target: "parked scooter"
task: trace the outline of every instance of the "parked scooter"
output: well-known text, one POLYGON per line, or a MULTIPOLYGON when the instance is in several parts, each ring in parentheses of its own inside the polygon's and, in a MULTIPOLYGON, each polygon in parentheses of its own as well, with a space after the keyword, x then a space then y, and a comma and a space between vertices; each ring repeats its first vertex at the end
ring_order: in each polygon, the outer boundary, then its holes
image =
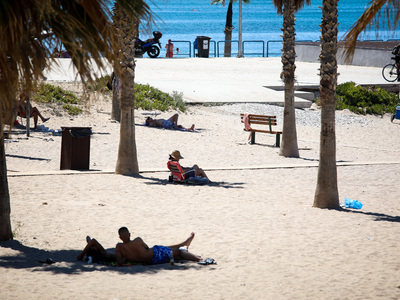
POLYGON ((153 34, 154 38, 150 39, 148 39, 145 41, 140 40, 139 37, 136 38, 135 43, 135 56, 138 57, 142 57, 145 52, 146 54, 146 51, 150 58, 156 58, 160 53, 161 44, 159 40, 162 36, 162 33, 158 31, 153 31, 153 34))

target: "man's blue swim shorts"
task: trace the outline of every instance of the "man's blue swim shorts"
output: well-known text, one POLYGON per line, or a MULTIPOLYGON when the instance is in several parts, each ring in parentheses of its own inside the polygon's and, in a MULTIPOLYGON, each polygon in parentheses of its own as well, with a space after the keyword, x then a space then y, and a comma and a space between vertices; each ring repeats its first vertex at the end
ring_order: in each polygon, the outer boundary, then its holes
POLYGON ((170 261, 171 249, 168 247, 156 245, 154 246, 153 247, 153 253, 152 264, 159 264, 166 263, 170 261))
POLYGON ((165 120, 162 124, 162 127, 165 129, 172 129, 174 128, 174 124, 172 123, 171 119, 167 119, 169 120, 165 120))

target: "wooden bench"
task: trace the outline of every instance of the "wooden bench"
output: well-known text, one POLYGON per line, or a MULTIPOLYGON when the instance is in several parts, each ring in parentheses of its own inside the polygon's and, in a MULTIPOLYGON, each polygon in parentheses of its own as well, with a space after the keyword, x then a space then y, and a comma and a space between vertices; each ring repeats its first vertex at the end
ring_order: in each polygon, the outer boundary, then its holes
MULTIPOLYGON (((276 131, 272 130, 272 126, 276 126, 277 124, 277 120, 276 116, 258 115, 252 114, 248 114, 248 126, 250 126, 250 129, 246 129, 246 128, 243 130, 251 132, 251 139, 250 143, 253 144, 255 143, 255 132, 274 134, 276 135, 276 147, 280 147, 280 136, 282 133, 282 131, 276 131), (253 124, 264 125, 268 126, 269 130, 265 129, 264 130, 252 128, 251 125, 253 124)), ((245 114, 241 114, 241 122, 244 123, 244 118, 245 114)))

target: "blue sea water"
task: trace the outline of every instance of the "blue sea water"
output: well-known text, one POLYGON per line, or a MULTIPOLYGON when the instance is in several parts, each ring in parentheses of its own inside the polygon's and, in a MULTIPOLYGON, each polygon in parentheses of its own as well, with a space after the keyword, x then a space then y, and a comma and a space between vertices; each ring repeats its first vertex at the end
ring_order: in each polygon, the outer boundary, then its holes
MULTIPOLYGON (((169 38, 173 41, 175 46, 180 48, 182 56, 189 56, 189 45, 193 57, 193 42, 197 36, 206 36, 211 38, 210 56, 214 56, 219 48, 221 57, 223 50, 224 30, 227 10, 227 6, 217 5, 211 5, 209 0, 154 0, 149 2, 155 21, 150 30, 160 30, 163 35, 161 41, 163 49, 169 38)), ((258 56, 265 55, 268 47, 269 56, 275 56, 280 55, 281 43, 267 41, 281 41, 281 32, 283 17, 277 13, 272 0, 252 0, 249 4, 242 4, 242 40, 245 41, 244 48, 244 56, 258 56), (252 41, 264 41, 264 51, 262 42, 249 42, 252 41)), ((312 1, 312 5, 306 6, 296 13, 296 40, 320 40, 320 24, 322 16, 322 0, 312 1)), ((338 2, 339 18, 339 39, 347 32, 364 11, 370 0, 342 0, 338 2)), ((388 31, 384 28, 377 32, 373 29, 363 34, 359 38, 363 40, 390 39, 400 39, 399 31, 388 31)), ((233 6, 233 27, 232 40, 238 40, 239 18, 239 5, 238 0, 233 6)), ((232 42, 232 55, 237 53, 237 42, 232 42)), ((144 39, 151 37, 151 33, 143 31, 140 36, 144 39)), ((161 55, 165 55, 164 48, 161 55)))

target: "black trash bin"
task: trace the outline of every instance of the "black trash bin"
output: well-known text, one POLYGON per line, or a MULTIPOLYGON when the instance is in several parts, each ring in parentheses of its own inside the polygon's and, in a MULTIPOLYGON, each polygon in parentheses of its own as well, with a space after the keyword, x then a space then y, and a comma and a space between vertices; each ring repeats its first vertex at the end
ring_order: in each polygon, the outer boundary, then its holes
POLYGON ((198 58, 199 57, 204 57, 208 58, 209 57, 209 53, 210 39, 211 39, 210 37, 202 36, 197 36, 198 58))
POLYGON ((60 169, 83 170, 89 170, 90 146, 90 137, 92 133, 91 127, 61 127, 62 131, 61 154, 60 169))

